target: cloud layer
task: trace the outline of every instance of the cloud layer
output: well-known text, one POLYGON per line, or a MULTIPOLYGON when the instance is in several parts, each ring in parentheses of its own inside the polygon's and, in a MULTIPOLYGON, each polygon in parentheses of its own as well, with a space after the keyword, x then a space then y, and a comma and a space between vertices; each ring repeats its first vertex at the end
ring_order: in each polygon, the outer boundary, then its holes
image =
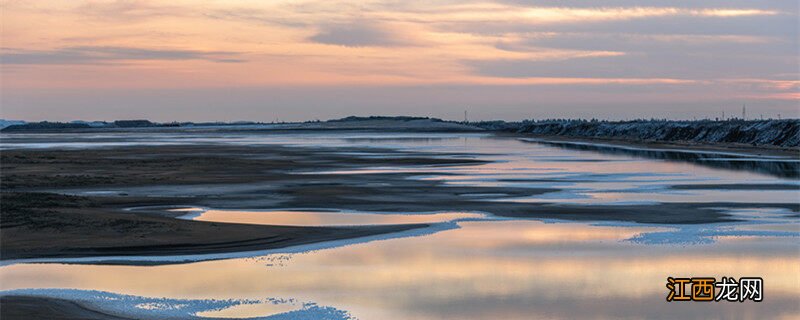
POLYGON ((60 64, 102 64, 114 62, 156 60, 203 60, 215 62, 245 62, 235 57, 238 53, 219 51, 204 51, 169 49, 149 49, 129 47, 113 47, 79 46, 77 47, 69 47, 51 50, 25 50, 5 49, 2 58, 2 64, 18 64, 37 65, 60 64))
MULTIPOLYGON (((178 0, 166 4, 148 0, 100 1, 9 1, 4 4, 2 66, 3 94, 14 91, 14 98, 4 103, 3 117, 31 118, 50 101, 80 100, 89 110, 109 107, 92 95, 64 97, 63 92, 89 92, 93 90, 132 90, 184 92, 187 97, 174 99, 187 108, 199 101, 191 96, 208 89, 247 88, 307 90, 306 95, 330 96, 334 87, 344 92, 381 89, 386 99, 369 95, 364 113, 414 113, 419 109, 411 106, 401 108, 386 101, 415 87, 439 89, 403 101, 442 110, 443 114, 464 108, 463 102, 472 108, 492 110, 491 100, 473 102, 445 99, 453 87, 475 89, 507 105, 500 118, 528 117, 531 103, 555 113, 578 114, 589 109, 600 117, 616 117, 626 108, 653 114, 664 112, 653 105, 690 105, 693 100, 697 108, 675 107, 674 116, 684 118, 707 114, 727 104, 740 105, 740 101, 789 114, 797 114, 800 65, 798 61, 798 5, 796 1, 708 0, 601 1, 509 0, 479 1, 327 1, 257 2, 244 0, 217 2, 178 0), (24 92, 61 92, 62 96, 50 98, 26 97, 24 92), (596 99, 573 99, 575 95, 588 95, 596 99)), ((286 105, 284 118, 311 114, 328 100, 308 100, 290 94, 280 101, 263 101, 272 113, 280 112, 278 102, 286 105)), ((244 115, 254 100, 233 101, 227 110, 244 115)), ((79 111, 65 105, 62 116, 74 115, 79 111)), ((141 116, 155 118, 160 115, 143 110, 141 116)))

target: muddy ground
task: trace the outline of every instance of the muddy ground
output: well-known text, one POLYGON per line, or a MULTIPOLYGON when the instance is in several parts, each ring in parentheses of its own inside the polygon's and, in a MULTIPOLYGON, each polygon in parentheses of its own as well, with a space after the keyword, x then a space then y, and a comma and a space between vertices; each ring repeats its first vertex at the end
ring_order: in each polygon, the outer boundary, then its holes
MULTIPOLYGON (((484 164, 483 160, 464 154, 428 154, 369 148, 332 148, 265 145, 257 146, 208 145, 136 146, 74 150, 4 150, 0 156, 0 184, 2 191, 0 210, 1 244, 0 257, 4 260, 26 258, 125 255, 162 255, 251 251, 407 230, 425 225, 342 227, 309 227, 263 226, 179 220, 161 210, 123 210, 132 207, 173 205, 242 209, 307 208, 397 212, 479 211, 507 217, 597 221, 622 221, 663 224, 689 224, 730 221, 734 219, 718 208, 753 207, 746 203, 671 203, 647 205, 578 205, 504 202, 492 201, 498 197, 523 197, 559 191, 553 188, 517 188, 444 185, 441 181, 413 179, 417 175, 438 174, 443 166, 484 164), (387 172, 328 174, 327 171, 372 168, 376 167, 415 168, 416 172, 400 170, 387 172)), ((756 207, 784 207, 798 212, 798 203, 757 204, 756 207)))

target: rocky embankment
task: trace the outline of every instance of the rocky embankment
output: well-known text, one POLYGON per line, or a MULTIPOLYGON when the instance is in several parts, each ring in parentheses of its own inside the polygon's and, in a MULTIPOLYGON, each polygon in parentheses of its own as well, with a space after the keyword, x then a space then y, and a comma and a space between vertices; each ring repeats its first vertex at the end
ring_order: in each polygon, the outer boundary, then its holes
POLYGON ((795 148, 800 147, 800 119, 788 119, 786 120, 760 120, 750 121, 738 120, 716 121, 709 120, 693 121, 645 120, 611 122, 611 121, 563 120, 524 121, 520 122, 505 122, 499 121, 475 123, 476 126, 493 131, 504 131, 546 136, 558 136, 582 138, 599 138, 667 142, 684 142, 702 144, 723 144, 728 143, 758 146, 769 146, 785 148, 795 148))

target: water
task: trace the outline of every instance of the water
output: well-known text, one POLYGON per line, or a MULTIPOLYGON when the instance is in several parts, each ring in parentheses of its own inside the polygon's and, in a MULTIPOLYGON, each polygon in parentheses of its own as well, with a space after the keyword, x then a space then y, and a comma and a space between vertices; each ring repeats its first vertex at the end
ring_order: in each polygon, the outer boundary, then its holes
POLYGON ((188 213, 177 218, 204 221, 272 225, 307 226, 348 226, 371 225, 406 224, 449 222, 447 221, 484 218, 484 214, 454 213, 407 214, 371 213, 349 212, 281 211, 258 211, 220 210, 206 210, 202 208, 189 208, 188 213))
MULTIPOLYGON (((3 147, 108 147, 93 143, 158 144, 214 143, 219 144, 273 144, 329 147, 367 157, 393 156, 384 149, 420 152, 432 156, 466 156, 493 161, 479 166, 357 168, 352 170, 326 172, 333 175, 391 171, 418 172, 414 178, 440 180, 452 185, 475 185, 495 187, 554 188, 560 191, 517 199, 498 193, 463 195, 497 201, 616 205, 674 202, 715 202, 750 203, 752 207, 727 209, 741 221, 698 225, 648 225, 623 222, 577 222, 510 219, 474 212, 389 213, 321 210, 317 208, 285 208, 281 210, 222 210, 211 208, 187 208, 182 218, 211 221, 298 225, 341 225, 432 222, 433 227, 427 231, 260 252, 208 261, 203 256, 190 263, 153 266, 13 263, 0 267, 0 288, 8 293, 51 296, 87 302, 103 310, 149 318, 177 318, 189 316, 224 317, 403 319, 657 318, 797 318, 800 310, 800 227, 796 214, 786 209, 759 207, 758 203, 798 203, 800 194, 796 189, 739 188, 677 189, 675 185, 800 185, 791 173, 797 159, 750 158, 746 167, 724 163, 741 163, 742 156, 734 154, 677 157, 650 152, 623 152, 531 143, 511 138, 496 138, 482 134, 240 134, 197 136, 168 135, 135 137, 130 140, 113 136, 72 138, 68 137, 3 137, 3 147), (665 283, 667 277, 763 277, 765 291, 764 302, 667 303, 665 283)), ((147 192, 140 190, 83 190, 87 192, 147 192)))

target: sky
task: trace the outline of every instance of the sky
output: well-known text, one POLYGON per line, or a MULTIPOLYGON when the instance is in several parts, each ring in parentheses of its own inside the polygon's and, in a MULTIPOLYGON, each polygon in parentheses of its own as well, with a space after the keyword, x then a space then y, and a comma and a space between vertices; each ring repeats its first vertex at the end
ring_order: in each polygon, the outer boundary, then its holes
POLYGON ((800 117, 800 53, 798 0, 646 0, 542 0, 416 1, 412 0, 316 1, 300 0, 150 1, 146 0, 78 1, 0 0, 2 7, 0 48, 0 118, 30 120, 80 120, 149 119, 157 121, 290 121, 338 118, 350 115, 407 115, 462 119, 466 109, 471 120, 547 118, 591 118, 610 119, 655 118, 686 119, 739 115, 745 103, 750 117, 800 117))

